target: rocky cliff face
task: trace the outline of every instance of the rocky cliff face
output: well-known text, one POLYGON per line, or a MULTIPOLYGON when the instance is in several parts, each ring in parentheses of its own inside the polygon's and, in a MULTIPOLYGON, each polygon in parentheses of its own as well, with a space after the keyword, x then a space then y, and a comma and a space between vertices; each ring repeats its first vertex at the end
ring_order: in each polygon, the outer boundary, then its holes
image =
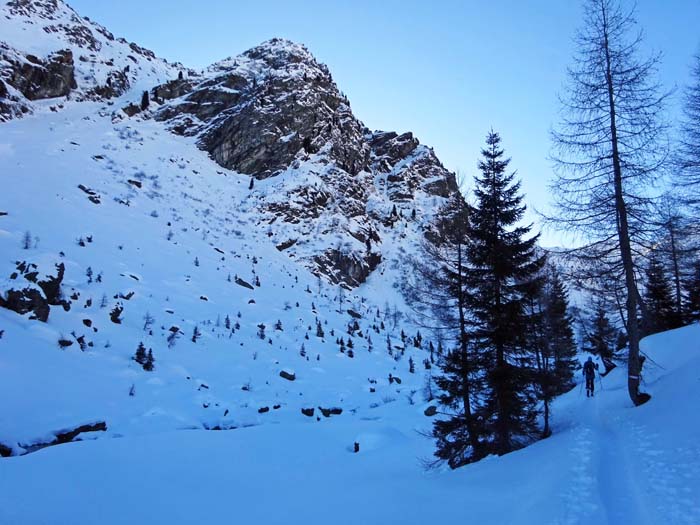
POLYGON ((148 50, 115 36, 102 26, 80 16, 61 0, 11 0, 0 5, 0 112, 0 122, 34 112, 36 100, 70 97, 79 100, 103 100, 123 95, 132 87, 141 85, 150 86, 176 76, 180 67, 168 64, 148 50))
MULTIPOLYGON (((326 66, 318 63, 305 47, 285 40, 274 39, 233 58, 212 65, 196 85, 186 80, 174 84, 188 93, 158 112, 157 117, 185 127, 176 128, 182 133, 199 135, 201 146, 222 166, 260 179, 274 175, 286 169, 296 158, 324 150, 326 157, 352 176, 366 168, 369 160, 369 146, 364 140, 364 126, 353 115, 348 101, 338 90, 326 66)), ((172 90, 173 84, 153 90, 155 99, 172 90)))
POLYGON ((254 183, 244 207, 259 217, 258 225, 278 249, 334 283, 353 288, 366 280, 376 268, 399 267, 411 245, 419 242, 443 199, 458 191, 454 176, 444 168, 431 149, 421 144, 411 133, 372 132, 354 115, 347 98, 337 87, 328 68, 317 61, 303 45, 275 38, 241 54, 221 61, 198 73, 159 60, 152 52, 113 36, 107 29, 77 14, 61 0, 13 0, 0 7, 0 33, 8 42, 0 42, 0 121, 48 108, 33 102, 40 99, 58 99, 50 109, 57 110, 68 101, 121 99, 109 110, 117 118, 156 119, 174 133, 195 138, 197 145, 222 167, 250 176, 254 183), (142 112, 141 96, 144 90, 149 90, 151 106, 142 112))
POLYGON ((318 62, 304 46, 281 39, 273 39, 236 57, 227 59, 212 66, 201 75, 170 82, 154 88, 151 93, 154 100, 164 103, 155 112, 155 118, 164 122, 173 132, 196 137, 199 145, 220 165, 260 180, 271 178, 265 188, 252 192, 264 224, 276 245, 332 281, 352 287, 362 283, 387 255, 384 240, 399 234, 392 232, 394 224, 403 222, 415 239, 426 225, 440 199, 458 190, 454 176, 443 167, 431 149, 421 145, 411 133, 371 132, 353 114, 348 100, 339 90, 326 66, 318 62))

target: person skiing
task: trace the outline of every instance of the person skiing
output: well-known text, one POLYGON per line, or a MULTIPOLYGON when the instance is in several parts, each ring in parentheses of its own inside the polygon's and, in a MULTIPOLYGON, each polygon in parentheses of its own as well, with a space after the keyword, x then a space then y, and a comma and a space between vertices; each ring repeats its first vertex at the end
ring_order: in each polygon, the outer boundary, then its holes
POLYGON ((583 374, 585 378, 586 383, 586 387, 587 397, 592 397, 594 394, 594 385, 595 373, 599 368, 598 364, 593 362, 592 357, 589 356, 583 367, 583 374))

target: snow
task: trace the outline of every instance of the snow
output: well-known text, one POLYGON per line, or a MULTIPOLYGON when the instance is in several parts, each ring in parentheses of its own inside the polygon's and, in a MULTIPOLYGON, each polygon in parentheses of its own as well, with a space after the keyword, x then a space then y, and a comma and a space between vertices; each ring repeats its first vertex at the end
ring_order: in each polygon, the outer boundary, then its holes
MULTIPOLYGON (((25 55, 34 55, 42 59, 54 52, 67 49, 72 51, 78 88, 69 98, 82 98, 94 87, 106 84, 110 72, 127 71, 132 90, 129 95, 119 98, 119 107, 131 101, 138 101, 142 92, 177 76, 183 68, 178 64, 171 64, 154 56, 151 52, 114 36, 102 26, 80 16, 64 2, 60 1, 54 6, 50 3, 28 2, 15 14, 7 1, 0 4, 0 43, 11 47, 2 49, 17 61, 26 62, 25 55), (30 10, 29 17, 24 10, 30 10)), ((48 109, 50 105, 56 103, 56 99, 30 103, 21 94, 9 85, 11 96, 32 108, 44 106, 48 109)))
POLYGON ((97 516, 104 524, 132 522, 188 523, 220 520, 235 516, 236 521, 263 523, 322 523, 331 517, 335 523, 415 523, 465 521, 474 523, 565 524, 591 523, 604 524, 691 524, 700 521, 697 491, 700 486, 700 425, 695 415, 698 399, 700 325, 650 337, 643 344, 644 350, 656 363, 645 375, 652 402, 633 409, 626 395, 625 371, 619 368, 608 374, 594 399, 583 397, 577 387, 554 404, 555 435, 545 441, 500 458, 493 457, 458 470, 423 470, 418 459, 429 457, 432 443, 414 431, 423 427, 415 409, 383 406, 371 418, 358 414, 327 419, 291 422, 284 425, 264 425, 221 432, 190 430, 72 443, 5 460, 0 465, 0 519, 7 523, 93 523, 97 516), (360 443, 360 453, 352 453, 352 443, 360 443))
MULTIPOLYGON (((556 400, 552 408, 553 437, 506 456, 489 458, 456 471, 423 469, 434 450, 423 394, 426 351, 400 339, 399 333, 416 334, 398 284, 439 199, 420 192, 402 211, 418 210, 419 219, 381 230, 383 261, 363 285, 345 295, 341 308, 338 288, 318 279, 303 266, 304 259, 339 241, 338 224, 353 232, 360 226, 338 208, 304 230, 264 213, 264 205, 282 201, 297 188, 316 186, 324 192, 324 176, 333 176, 314 158, 248 190, 249 177, 220 167, 196 147, 194 138, 174 136, 160 123, 138 116, 128 120, 117 109, 140 98, 141 90, 174 76, 178 69, 158 63, 119 100, 107 102, 64 101, 61 111, 51 111, 52 101, 33 103, 34 114, 0 125, 0 212, 0 271, 0 292, 27 281, 9 279, 19 260, 37 264, 40 277, 55 274, 54 263, 65 263, 64 297, 71 300, 70 312, 53 305, 47 324, 0 308, 0 442, 20 454, 52 439, 58 431, 105 420, 108 430, 81 435, 78 441, 0 460, 0 524, 189 523, 231 520, 256 523, 410 523, 442 522, 549 524, 700 523, 700 422, 696 416, 700 375, 700 324, 646 338, 645 388, 654 396, 648 404, 633 409, 626 394, 626 370, 617 368, 602 380, 595 398, 587 399, 578 387, 556 400), (132 358, 140 341, 153 350, 156 370, 147 373, 132 358), (360 334, 348 335, 349 309, 362 313, 360 334), (387 337, 393 346, 406 346, 398 361, 386 354, 387 337), (121 324, 112 323, 109 313, 118 303, 124 306, 121 324), (274 242, 299 237, 297 244, 280 253, 274 242), (353 358, 334 342, 353 340, 353 358), (25 231, 36 241, 29 250, 21 249, 25 231), (235 283, 235 277, 260 284, 250 289, 235 283), (326 418, 320 410, 335 407, 344 411, 326 418), (152 334, 144 326, 146 313, 153 317, 152 334), (296 375, 293 382, 280 377, 281 370, 296 375), (416 364, 416 374, 408 373, 409 356, 416 364), (174 329, 179 336, 173 346, 167 342, 174 329), (401 385, 387 381, 389 374, 402 379, 401 385), (61 350, 59 337, 74 343, 61 350), (326 336, 316 337, 317 319, 326 336), (265 325, 265 339, 258 337, 260 323, 265 325), (313 407, 313 418, 300 412, 313 407), (90 346, 79 348, 80 335, 90 346), (195 326, 202 335, 193 343, 195 326)), ((32 29, 0 15, 0 32, 19 50, 43 55, 66 46, 64 38, 40 29, 53 21, 35 18, 32 29)), ((387 176, 432 153, 421 145, 410 158, 383 175, 357 174, 380 189, 369 197, 368 214, 384 214, 392 205, 385 192, 387 176)), ((206 74, 214 75, 233 64, 256 75, 261 61, 243 56, 212 66, 206 74)), ((106 55, 124 61, 130 46, 96 31, 106 55)), ((308 53, 302 46, 281 40, 264 45, 270 55, 308 53)), ((100 77, 102 65, 75 61, 82 77, 100 77)), ((73 11, 59 3, 58 20, 73 21, 73 11)), ((357 240, 339 245, 364 250, 357 240)), ((304 74, 302 64, 285 74, 304 74)), ((333 194, 339 207, 346 196, 333 194)), ((423 332, 424 348, 432 335, 423 332)))
MULTIPOLYGON (((249 178, 221 168, 195 147, 192 139, 173 136, 159 123, 148 120, 113 120, 108 105, 91 102, 68 102, 61 112, 40 113, 2 125, 3 141, 13 146, 4 151, 0 210, 10 213, 1 218, 0 275, 4 284, 19 260, 37 263, 41 274, 53 274, 56 261, 67 266, 63 287, 66 298, 79 293, 69 312, 53 305, 46 325, 1 309, 0 328, 6 330, 0 342, 0 395, 13 401, 0 413, 0 441, 18 447, 39 441, 50 432, 92 420, 107 420, 108 431, 98 439, 190 428, 255 425, 298 420, 301 408, 342 406, 346 413, 422 388, 422 373, 408 378, 408 357, 421 364, 427 352, 410 347, 398 363, 383 351, 386 334, 371 329, 388 316, 383 301, 391 292, 382 281, 346 295, 342 312, 338 312, 337 288, 322 282, 277 250, 260 225, 255 199, 276 191, 276 181, 258 181, 255 192, 247 191, 249 178), (354 358, 338 351, 335 338, 347 337, 348 307, 364 314, 360 329, 372 336, 375 349, 370 353, 366 339, 354 337, 354 358), (140 340, 155 353, 156 371, 148 375, 131 359, 140 340), (404 378, 403 390, 397 394, 385 379, 391 373, 404 378), (108 312, 117 304, 123 304, 122 324, 111 323, 108 312), (258 275, 262 285, 251 290, 233 283, 235 275, 252 283, 258 275), (152 336, 142 329, 147 311, 155 318, 152 336), (291 383, 278 376, 281 369, 296 370, 297 380, 291 383), (22 250, 22 238, 28 230, 38 246, 22 250), (182 332, 171 349, 166 339, 174 325, 182 332), (226 315, 241 327, 232 334, 222 326, 226 315), (384 379, 373 394, 367 389, 368 378, 384 379), (325 339, 316 338, 316 318, 324 323, 325 339), (101 275, 101 282, 88 283, 87 269, 101 275), (279 403, 283 407, 260 415, 257 409, 279 403), (92 203, 79 184, 99 197, 99 204, 92 203), (78 348, 77 335, 93 345, 83 351, 78 348), (199 342, 190 341, 195 325, 203 334, 199 342), (75 343, 64 350, 58 348, 59 337, 75 343), (261 323, 266 325, 264 342, 256 336, 261 323), (308 360, 299 353, 304 343, 308 360), (278 319, 284 330, 273 329, 278 319), (141 189, 127 181, 139 180, 141 189), (133 384, 136 396, 127 396, 133 384)), ((416 329, 405 323, 391 330, 395 339, 402 326, 412 335, 416 329)))

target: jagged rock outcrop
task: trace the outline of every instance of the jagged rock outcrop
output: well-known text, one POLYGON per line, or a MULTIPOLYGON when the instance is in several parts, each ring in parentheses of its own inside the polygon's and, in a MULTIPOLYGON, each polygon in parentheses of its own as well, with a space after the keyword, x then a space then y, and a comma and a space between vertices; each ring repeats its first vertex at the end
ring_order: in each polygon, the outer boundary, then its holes
POLYGON ((211 67, 202 81, 194 86, 188 82, 169 83, 154 89, 154 95, 166 98, 175 91, 179 93, 190 90, 175 103, 167 106, 155 117, 162 120, 174 120, 177 125, 189 116, 191 125, 186 134, 198 134, 202 145, 221 166, 262 179, 276 174, 288 168, 297 157, 324 151, 327 158, 349 174, 354 175, 366 168, 369 160, 369 147, 363 139, 364 127, 353 115, 346 97, 339 92, 326 66, 318 63, 305 47, 280 39, 274 39, 237 57, 225 60, 211 67))
POLYGON ((41 275, 36 264, 24 262, 17 262, 15 271, 10 275, 8 289, 0 292, 0 307, 6 308, 22 315, 32 312, 30 318, 45 322, 49 319, 50 306, 62 306, 66 309, 70 308, 70 304, 62 298, 61 287, 66 267, 61 263, 55 265, 56 275, 41 275))
POLYGON ((12 52, 8 46, 0 43, 0 59, 5 65, 0 72, 0 82, 3 86, 0 90, 0 94, 9 92, 7 85, 19 91, 29 101, 65 96, 77 87, 74 71, 73 53, 69 50, 61 50, 51 54, 44 59, 31 55, 22 56, 12 52))
POLYGON ((157 86, 151 92, 153 100, 163 104, 155 112, 155 118, 164 122, 175 133, 196 137, 200 146, 220 165, 261 180, 270 178, 273 189, 256 192, 262 225, 266 223, 276 246, 332 282, 351 287, 361 284, 388 257, 381 245, 396 224, 411 218, 412 237, 420 236, 426 216, 416 217, 416 208, 427 206, 433 210, 440 200, 458 191, 454 175, 444 168, 431 149, 424 146, 410 133, 371 132, 353 114, 348 100, 339 90, 326 66, 318 62, 304 46, 281 39, 272 39, 238 56, 224 60, 210 67, 200 76, 193 75, 157 86))
POLYGON ((6 27, 19 36, 18 27, 33 25, 32 35, 43 39, 41 48, 55 50, 50 56, 28 59, 22 48, 34 48, 34 44, 15 38, 5 52, 12 60, 0 60, 0 121, 33 112, 35 98, 70 95, 70 102, 62 101, 51 109, 76 101, 124 97, 115 118, 156 118, 174 133, 195 137, 200 148, 207 151, 218 164, 260 181, 252 191, 260 227, 265 228, 271 241, 288 255, 333 283, 352 288, 362 283, 376 270, 397 265, 408 245, 417 243, 442 200, 458 190, 454 176, 444 168, 431 149, 423 145, 411 133, 371 132, 353 113, 348 100, 335 83, 327 67, 315 59, 305 46, 281 39, 272 39, 238 56, 225 59, 198 73, 160 60, 151 52, 117 37, 98 24, 80 16, 61 0, 14 0, 0 7, 0 35, 6 27), (146 82, 151 86, 149 111, 139 111, 142 92, 131 89, 146 82))
POLYGON ((122 96, 139 79, 149 79, 153 86, 175 76, 182 66, 170 64, 156 57, 153 52, 115 36, 102 26, 79 15, 62 0, 13 0, 0 3, 0 64, 0 122, 34 112, 33 101, 70 95, 73 100, 98 100, 122 96), (36 56, 35 48, 45 50, 46 56, 36 56))

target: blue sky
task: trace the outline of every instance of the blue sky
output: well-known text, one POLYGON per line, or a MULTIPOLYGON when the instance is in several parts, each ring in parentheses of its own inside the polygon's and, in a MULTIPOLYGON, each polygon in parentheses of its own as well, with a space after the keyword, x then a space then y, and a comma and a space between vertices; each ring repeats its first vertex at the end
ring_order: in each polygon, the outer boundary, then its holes
MULTIPOLYGON (((529 206, 545 210, 549 202, 546 186, 551 176, 549 131, 558 119, 557 97, 573 54, 571 39, 580 19, 580 2, 569 0, 418 1, 406 0, 265 1, 187 0, 98 2, 94 0, 68 0, 73 8, 108 27, 112 32, 149 48, 166 59, 198 69, 225 57, 238 54, 275 35, 304 43, 318 59, 328 65, 341 90, 347 94, 356 116, 372 129, 411 131, 424 143, 433 146, 447 168, 461 172, 469 188, 485 133, 492 127, 500 132, 514 169, 518 169, 529 206)), ((668 89, 686 84, 692 55, 700 50, 700 0, 638 0, 636 17, 645 31, 648 49, 664 53, 660 79, 668 89)), ((674 99, 668 115, 677 119, 680 91, 674 99)), ((555 235, 546 233, 543 240, 548 244, 557 242, 555 235)))

